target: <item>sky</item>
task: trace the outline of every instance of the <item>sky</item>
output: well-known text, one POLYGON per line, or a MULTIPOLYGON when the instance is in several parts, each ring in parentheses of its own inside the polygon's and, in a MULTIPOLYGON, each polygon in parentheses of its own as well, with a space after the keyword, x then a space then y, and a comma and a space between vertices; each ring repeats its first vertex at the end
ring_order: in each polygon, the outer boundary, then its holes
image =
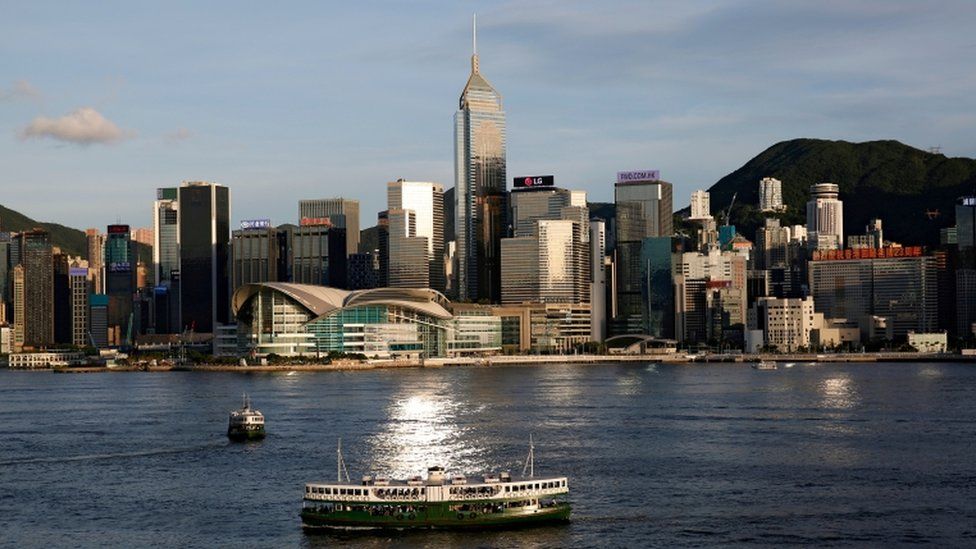
POLYGON ((453 116, 470 69, 472 14, 477 13, 480 70, 502 95, 507 116, 508 176, 553 174, 559 187, 587 190, 590 201, 611 201, 616 171, 657 168, 674 186, 675 210, 688 203, 692 190, 708 187, 776 142, 799 137, 853 140, 895 139, 924 150, 939 145, 948 156, 976 156, 976 5, 971 0, 919 1, 585 1, 249 2, 63 2, 0 0, 0 203, 35 218, 85 229, 120 222, 149 227, 156 188, 197 180, 215 181, 232 188, 232 220, 269 217, 274 223, 297 222, 299 199, 342 196, 361 200, 361 227, 371 226, 386 203, 386 182, 401 178, 453 184, 453 116))

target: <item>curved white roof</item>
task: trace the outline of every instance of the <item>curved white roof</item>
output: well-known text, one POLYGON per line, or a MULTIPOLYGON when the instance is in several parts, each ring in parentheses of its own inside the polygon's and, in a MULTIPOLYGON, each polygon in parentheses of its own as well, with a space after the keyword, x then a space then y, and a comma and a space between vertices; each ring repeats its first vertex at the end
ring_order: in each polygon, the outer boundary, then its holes
POLYGON ((280 292, 296 301, 316 317, 327 315, 341 308, 370 305, 394 305, 417 311, 439 319, 449 319, 453 316, 447 309, 450 303, 445 296, 436 290, 424 288, 381 288, 352 291, 323 286, 278 282, 245 284, 235 291, 232 298, 232 311, 236 315, 246 302, 263 287, 280 292))

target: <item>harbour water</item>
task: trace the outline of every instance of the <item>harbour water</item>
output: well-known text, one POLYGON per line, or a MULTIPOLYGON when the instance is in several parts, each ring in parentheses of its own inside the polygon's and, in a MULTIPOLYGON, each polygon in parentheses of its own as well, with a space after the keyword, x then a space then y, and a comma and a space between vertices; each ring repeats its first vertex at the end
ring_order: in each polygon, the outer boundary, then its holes
POLYGON ((779 546, 792 544, 887 546, 928 542, 937 546, 976 546, 976 367, 962 364, 823 364, 761 372, 742 365, 619 365, 469 367, 351 372, 247 374, 178 372, 70 375, 0 370, 0 545, 17 546, 386 546, 392 539, 409 546, 509 547, 692 546, 723 544, 779 546), (536 441, 536 473, 569 475, 575 517, 570 525, 513 531, 468 533, 435 532, 323 535, 304 534, 298 517, 304 481, 335 479, 335 445, 340 436, 351 476, 374 472, 396 477, 417 474, 436 463, 466 473, 505 469, 520 473, 530 433, 536 441), (225 438, 227 415, 245 391, 268 419, 265 441, 236 445, 225 438))

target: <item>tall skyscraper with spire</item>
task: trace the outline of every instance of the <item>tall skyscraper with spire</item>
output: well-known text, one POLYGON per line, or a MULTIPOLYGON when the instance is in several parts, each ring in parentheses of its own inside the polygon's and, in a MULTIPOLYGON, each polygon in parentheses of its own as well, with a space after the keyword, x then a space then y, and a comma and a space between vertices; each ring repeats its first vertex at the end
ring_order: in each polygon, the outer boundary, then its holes
POLYGON ((477 49, 475 20, 473 26, 473 54, 471 58, 471 73, 459 100, 459 109, 455 115, 455 222, 458 299, 466 301, 480 301, 499 302, 501 295, 500 243, 506 226, 506 128, 501 96, 481 74, 477 49))

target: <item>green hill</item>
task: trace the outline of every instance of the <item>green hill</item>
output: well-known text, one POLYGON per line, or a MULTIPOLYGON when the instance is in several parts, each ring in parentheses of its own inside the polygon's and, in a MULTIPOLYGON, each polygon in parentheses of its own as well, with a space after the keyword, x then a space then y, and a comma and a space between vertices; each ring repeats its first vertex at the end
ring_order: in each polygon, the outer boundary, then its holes
POLYGON ((737 193, 731 219, 740 233, 751 239, 767 215, 758 211, 758 181, 764 177, 775 177, 783 182, 783 197, 789 211, 776 216, 789 223, 805 224, 805 207, 811 183, 830 182, 840 185, 840 197, 844 204, 844 235, 861 234, 868 220, 877 217, 884 222, 885 238, 907 244, 937 245, 940 228, 954 225, 954 202, 959 196, 973 194, 976 187, 976 160, 968 158, 952 158, 920 150, 893 140, 857 143, 811 139, 796 139, 775 144, 732 173, 724 177, 709 189, 713 214, 727 208, 733 193, 737 193))
POLYGON ((85 232, 55 223, 39 222, 20 213, 0 205, 0 227, 4 231, 19 232, 36 228, 43 228, 50 233, 53 245, 60 247, 64 251, 72 255, 77 255, 87 258, 87 240, 85 232))
MULTIPOLYGON (((80 230, 49 222, 39 222, 18 212, 0 205, 0 230, 12 232, 18 232, 38 228, 42 228, 48 231, 51 236, 52 244, 68 254, 82 257, 87 259, 88 254, 86 234, 80 230)), ((136 242, 136 253, 138 260, 148 265, 152 263, 152 247, 136 242)))

